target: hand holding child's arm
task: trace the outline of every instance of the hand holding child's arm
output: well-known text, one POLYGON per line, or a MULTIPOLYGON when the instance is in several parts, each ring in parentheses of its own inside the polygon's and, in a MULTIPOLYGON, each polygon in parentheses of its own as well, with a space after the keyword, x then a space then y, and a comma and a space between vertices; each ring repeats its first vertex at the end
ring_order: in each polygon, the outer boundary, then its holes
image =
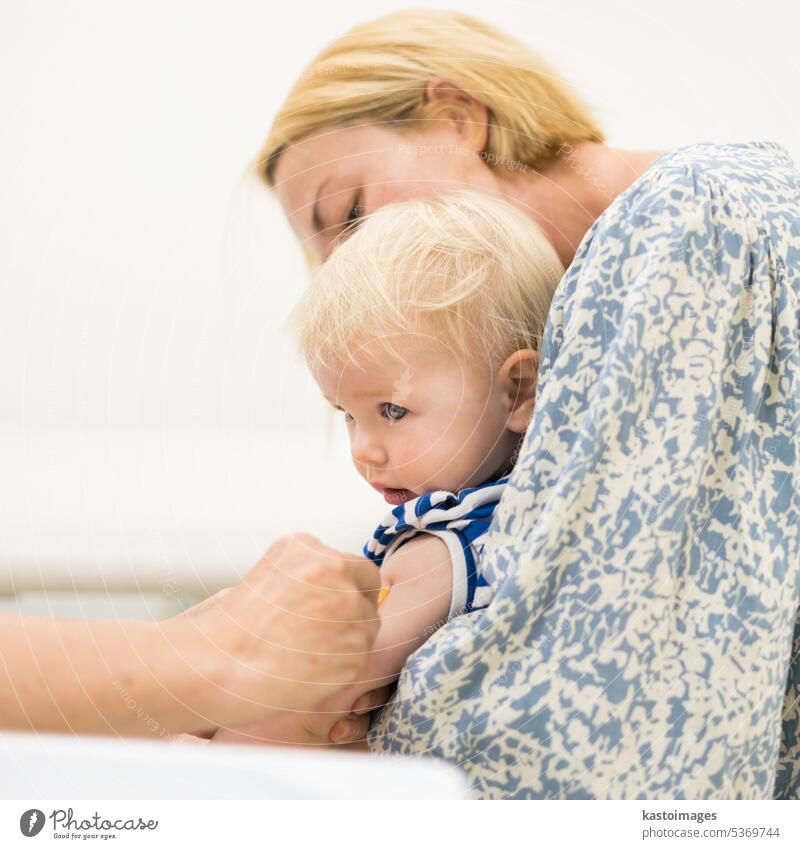
POLYGON ((407 658, 418 648, 446 621, 450 607, 452 587, 452 567, 449 552, 443 540, 430 534, 420 534, 405 543, 388 558, 381 570, 382 584, 391 590, 379 609, 381 621, 377 639, 355 683, 341 690, 317 706, 313 712, 284 712, 244 728, 235 730, 221 729, 213 739, 220 742, 285 743, 312 745, 328 745, 330 729, 336 721, 349 713, 353 704, 361 695, 391 682, 397 678, 407 658))

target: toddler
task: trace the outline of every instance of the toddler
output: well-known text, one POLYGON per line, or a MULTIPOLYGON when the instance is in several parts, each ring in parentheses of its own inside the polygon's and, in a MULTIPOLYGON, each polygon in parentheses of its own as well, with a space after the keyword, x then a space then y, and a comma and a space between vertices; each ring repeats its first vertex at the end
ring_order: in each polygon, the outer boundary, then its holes
POLYGON ((310 286, 290 317, 303 355, 326 400, 345 417, 355 468, 393 507, 364 547, 364 555, 382 568, 379 636, 357 682, 324 701, 315 713, 282 713, 244 729, 218 731, 214 740, 246 742, 326 743, 329 729, 362 693, 395 680, 409 655, 449 618, 487 607, 492 590, 480 573, 481 536, 488 528, 528 426, 534 406, 540 342, 552 295, 563 271, 554 249, 526 214, 507 203, 483 193, 461 191, 450 195, 414 199, 385 206, 367 218, 314 274, 310 286))

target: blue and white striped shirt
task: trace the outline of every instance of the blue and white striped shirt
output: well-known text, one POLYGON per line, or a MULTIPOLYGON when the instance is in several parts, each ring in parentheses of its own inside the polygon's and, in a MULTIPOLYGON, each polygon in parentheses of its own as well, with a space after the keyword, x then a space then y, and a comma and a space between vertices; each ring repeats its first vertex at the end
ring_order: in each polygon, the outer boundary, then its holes
POLYGON ((396 550, 419 533, 427 533, 440 537, 448 547, 452 562, 453 590, 448 618, 487 607, 493 595, 492 589, 480 571, 479 562, 483 544, 476 542, 489 528, 494 509, 498 503, 508 480, 507 476, 453 493, 440 490, 425 494, 395 507, 387 515, 364 547, 364 555, 380 566, 396 550))

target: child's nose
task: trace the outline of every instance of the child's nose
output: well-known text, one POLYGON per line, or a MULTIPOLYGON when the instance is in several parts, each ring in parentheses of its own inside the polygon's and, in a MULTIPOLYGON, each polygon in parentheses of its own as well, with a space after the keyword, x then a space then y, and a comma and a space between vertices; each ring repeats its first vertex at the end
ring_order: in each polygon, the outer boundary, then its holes
POLYGON ((354 461, 361 464, 374 466, 386 464, 387 460, 386 452, 379 442, 371 437, 369 434, 361 430, 353 434, 351 445, 351 454, 354 461))

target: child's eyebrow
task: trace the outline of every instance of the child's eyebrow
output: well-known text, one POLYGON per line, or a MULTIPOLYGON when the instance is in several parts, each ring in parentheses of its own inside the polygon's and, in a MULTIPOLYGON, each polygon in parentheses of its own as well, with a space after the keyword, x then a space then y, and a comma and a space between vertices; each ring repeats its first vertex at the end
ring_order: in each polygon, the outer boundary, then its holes
MULTIPOLYGON (((366 398, 389 397, 393 393, 378 389, 380 390, 365 391, 354 393, 354 397, 359 398, 366 398)), ((327 396, 323 395, 324 399, 330 403, 334 408, 339 410, 343 409, 327 396)))

